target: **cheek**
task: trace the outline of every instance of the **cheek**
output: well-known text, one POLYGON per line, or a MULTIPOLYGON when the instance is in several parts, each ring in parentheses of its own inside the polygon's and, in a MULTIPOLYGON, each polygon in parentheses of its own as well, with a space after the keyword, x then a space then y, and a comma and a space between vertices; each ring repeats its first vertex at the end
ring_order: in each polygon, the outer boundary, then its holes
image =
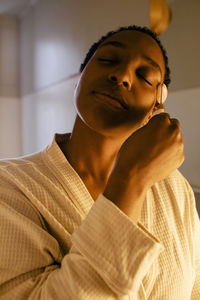
POLYGON ((134 108, 138 110, 138 112, 145 114, 152 110, 156 103, 156 90, 152 88, 153 89, 146 88, 142 88, 144 89, 138 89, 135 95, 135 103, 134 108))
POLYGON ((88 93, 90 93, 92 88, 94 84, 94 78, 96 77, 96 73, 90 65, 90 63, 88 63, 88 64, 85 68, 81 74, 74 93, 74 98, 83 98, 88 96, 88 93))
POLYGON ((136 94, 135 95, 135 99, 134 104, 131 108, 129 114, 129 120, 134 119, 138 124, 142 125, 146 119, 147 118, 151 115, 153 114, 155 105, 156 103, 156 94, 154 89, 147 89, 143 88, 142 90, 140 89, 138 89, 136 94))

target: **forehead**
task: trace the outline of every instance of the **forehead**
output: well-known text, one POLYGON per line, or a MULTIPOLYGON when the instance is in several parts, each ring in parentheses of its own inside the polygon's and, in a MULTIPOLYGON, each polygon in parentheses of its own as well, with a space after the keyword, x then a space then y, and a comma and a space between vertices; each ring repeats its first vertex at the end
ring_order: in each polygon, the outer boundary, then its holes
POLYGON ((165 71, 165 64, 163 55, 161 50, 159 46, 155 40, 152 37, 145 33, 134 30, 126 30, 114 34, 106 39, 107 40, 103 41, 99 48, 105 48, 106 50, 106 46, 110 46, 110 45, 117 48, 121 48, 124 52, 128 54, 129 53, 135 55, 141 54, 140 55, 148 57, 157 63, 160 67, 163 72, 164 75, 165 71))

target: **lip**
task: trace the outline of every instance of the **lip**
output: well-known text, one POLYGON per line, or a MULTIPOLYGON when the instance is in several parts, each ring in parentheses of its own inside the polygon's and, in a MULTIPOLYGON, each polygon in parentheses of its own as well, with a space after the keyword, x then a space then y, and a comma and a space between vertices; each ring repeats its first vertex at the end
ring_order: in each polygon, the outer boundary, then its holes
POLYGON ((107 92, 103 92, 93 91, 93 93, 97 96, 104 98, 105 100, 106 102, 106 100, 110 103, 120 108, 127 110, 128 108, 128 107, 124 102, 123 100, 117 97, 112 94, 107 92))

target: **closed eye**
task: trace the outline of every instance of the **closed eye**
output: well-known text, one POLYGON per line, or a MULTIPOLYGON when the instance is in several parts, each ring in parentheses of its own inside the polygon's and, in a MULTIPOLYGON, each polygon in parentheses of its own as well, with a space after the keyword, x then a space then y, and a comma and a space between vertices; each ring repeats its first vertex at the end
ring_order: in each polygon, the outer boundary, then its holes
POLYGON ((98 58, 98 61, 108 63, 115 63, 116 61, 111 59, 103 58, 98 58))
POLYGON ((137 72, 137 76, 143 80, 148 84, 151 86, 152 86, 152 83, 147 80, 142 74, 138 73, 137 72))

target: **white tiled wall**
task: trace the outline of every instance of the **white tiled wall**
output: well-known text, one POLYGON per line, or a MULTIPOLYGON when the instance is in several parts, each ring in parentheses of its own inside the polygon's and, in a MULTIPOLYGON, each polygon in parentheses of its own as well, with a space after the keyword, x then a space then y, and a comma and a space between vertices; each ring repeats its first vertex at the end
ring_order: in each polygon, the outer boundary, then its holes
POLYGON ((21 153, 21 104, 19 96, 19 51, 18 53, 19 37, 18 22, 17 17, 0 15, 0 158, 4 158, 8 157, 19 156, 21 153))
POLYGON ((72 78, 61 82, 39 91, 37 93, 29 95, 22 97, 22 149, 22 153, 26 154, 41 150, 52 141, 53 136, 55 132, 70 132, 72 128, 75 117, 75 109, 73 103, 73 98, 75 86, 78 79, 78 75, 72 78))
POLYGON ((0 158, 16 157, 20 155, 21 155, 21 102, 19 98, 15 97, 0 97, 0 158))

